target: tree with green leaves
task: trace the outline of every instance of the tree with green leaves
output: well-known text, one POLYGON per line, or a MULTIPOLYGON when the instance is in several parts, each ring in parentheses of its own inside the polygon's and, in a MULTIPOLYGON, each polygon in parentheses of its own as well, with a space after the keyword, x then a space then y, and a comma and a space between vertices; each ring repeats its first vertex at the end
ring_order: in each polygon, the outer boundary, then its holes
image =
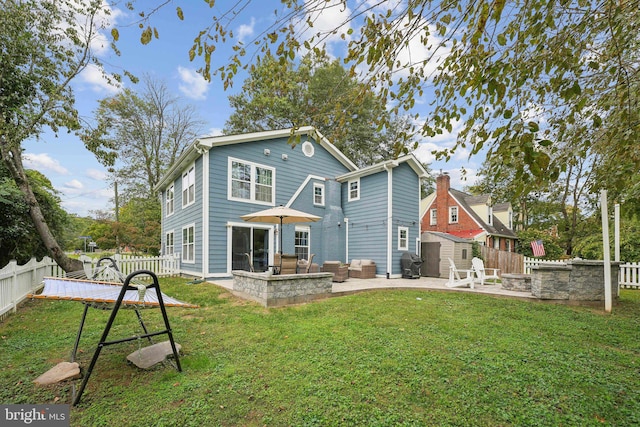
MULTIPOLYGON (((107 6, 100 1, 64 0, 5 0, 2 4, 2 24, 0 28, 0 153, 3 163, 23 197, 33 224, 49 254, 65 271, 81 270, 83 264, 66 256, 49 224, 22 163, 22 143, 26 140, 39 137, 47 127, 56 133, 64 128, 76 132, 80 127, 78 114, 74 106, 74 98, 71 83, 89 64, 100 65, 93 53, 92 44, 99 29, 96 19, 98 15, 108 13, 107 6)), ((111 75, 111 79, 120 79, 120 75, 111 75)))
MULTIPOLYGON (((0 228, 0 269, 12 259, 23 265, 33 257, 41 258, 49 253, 46 247, 37 232, 29 215, 29 210, 23 194, 9 175, 4 165, 0 163, 0 214, 3 224, 0 228)), ((67 228, 68 220, 66 212, 61 208, 58 193, 47 178, 39 172, 32 170, 26 170, 27 179, 51 232, 56 239, 60 240, 67 228)))
POLYGON ((139 197, 145 198, 154 197, 153 189, 167 169, 169 169, 184 150, 200 134, 203 123, 193 106, 182 104, 178 97, 171 94, 164 83, 147 75, 142 78, 144 86, 140 93, 130 89, 124 89, 115 95, 101 100, 95 114, 96 126, 84 133, 83 138, 95 153, 101 162, 114 170, 116 180, 122 184, 124 199, 139 197))
MULTIPOLYGON (((500 159, 490 164, 497 169, 501 164, 514 165, 517 180, 525 186, 538 180, 555 181, 566 168, 569 156, 583 156, 588 146, 605 155, 598 183, 617 194, 640 194, 640 147, 637 143, 640 135, 640 31, 640 14, 637 2, 610 0, 559 1, 539 0, 507 2, 503 0, 451 1, 414 0, 405 2, 359 2, 344 0, 286 0, 272 25, 253 40, 234 42, 234 56, 220 65, 213 54, 219 44, 235 41, 232 26, 243 11, 250 10, 245 2, 234 3, 219 13, 220 3, 209 1, 213 17, 212 24, 198 33, 189 52, 191 59, 202 58, 201 72, 206 79, 217 73, 227 88, 242 69, 254 69, 253 59, 272 55, 279 60, 290 61, 309 51, 322 50, 328 39, 342 39, 346 46, 345 60, 351 75, 358 75, 362 82, 378 89, 379 97, 399 111, 412 109, 416 103, 426 99, 432 102, 431 111, 422 118, 421 134, 426 138, 451 130, 456 122, 463 123, 455 148, 469 148, 472 155, 486 149, 490 158, 500 159), (331 28, 316 28, 315 24, 324 12, 340 10, 340 17, 331 28), (569 144, 573 150, 564 150, 557 143, 569 144)), ((146 15, 141 41, 146 44, 162 34, 153 24, 153 15, 146 15)), ((177 17, 182 20, 185 12, 177 6, 177 17)), ((384 125, 389 116, 383 116, 375 121, 384 125)), ((449 150, 440 154, 446 159, 452 154, 449 150)))
MULTIPOLYGON (((280 61, 269 55, 259 60, 244 83, 242 91, 229 97, 231 107, 235 110, 227 120, 224 131, 228 134, 288 128, 311 125, 315 127, 342 152, 359 166, 366 166, 384 160, 397 157, 407 151, 408 147, 396 144, 400 134, 411 128, 411 124, 406 118, 392 117, 385 105, 376 95, 372 88, 360 82, 346 71, 338 60, 331 60, 324 54, 311 53, 303 58, 297 65, 289 61, 280 61), (373 123, 381 116, 389 116, 387 127, 380 129, 373 123)), ((410 146, 415 149, 415 142, 410 146)))

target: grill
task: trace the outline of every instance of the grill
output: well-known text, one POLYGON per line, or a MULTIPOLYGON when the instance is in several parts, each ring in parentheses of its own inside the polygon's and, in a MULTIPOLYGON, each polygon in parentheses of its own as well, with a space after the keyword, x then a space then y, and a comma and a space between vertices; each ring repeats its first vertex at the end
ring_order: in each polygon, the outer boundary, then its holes
POLYGON ((423 263, 420 256, 408 252, 404 252, 401 258, 402 278, 406 278, 415 279, 420 277, 420 268, 423 263))

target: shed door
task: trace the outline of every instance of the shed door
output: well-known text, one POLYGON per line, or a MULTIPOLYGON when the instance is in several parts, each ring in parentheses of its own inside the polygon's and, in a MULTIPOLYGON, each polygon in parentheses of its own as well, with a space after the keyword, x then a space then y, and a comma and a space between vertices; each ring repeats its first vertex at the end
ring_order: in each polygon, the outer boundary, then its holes
POLYGON ((440 277, 440 273, 439 269, 440 263, 440 250, 441 242, 422 242, 421 247, 421 255, 423 263, 421 270, 421 275, 429 277, 440 277))

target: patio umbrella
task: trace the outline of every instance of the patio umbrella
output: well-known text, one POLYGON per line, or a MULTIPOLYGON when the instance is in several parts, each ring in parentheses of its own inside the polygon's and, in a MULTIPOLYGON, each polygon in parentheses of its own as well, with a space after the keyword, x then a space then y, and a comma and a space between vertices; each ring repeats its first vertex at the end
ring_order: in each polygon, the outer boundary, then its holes
POLYGON ((280 224, 280 253, 282 256, 282 225, 284 224, 304 222, 314 222, 320 220, 322 217, 300 211, 280 205, 280 206, 241 216, 244 221, 251 222, 273 223, 280 224))

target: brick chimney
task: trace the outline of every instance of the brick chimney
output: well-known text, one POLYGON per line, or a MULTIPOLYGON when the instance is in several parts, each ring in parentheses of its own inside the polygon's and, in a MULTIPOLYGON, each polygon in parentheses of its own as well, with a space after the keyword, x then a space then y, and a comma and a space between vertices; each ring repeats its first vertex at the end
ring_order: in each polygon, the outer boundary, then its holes
POLYGON ((436 198, 437 220, 436 230, 442 232, 447 232, 449 228, 448 221, 449 194, 450 184, 450 176, 446 173, 442 173, 436 177, 436 198))
POLYGON ((449 174, 445 172, 436 177, 436 188, 438 197, 443 191, 446 195, 450 188, 450 178, 449 174))

